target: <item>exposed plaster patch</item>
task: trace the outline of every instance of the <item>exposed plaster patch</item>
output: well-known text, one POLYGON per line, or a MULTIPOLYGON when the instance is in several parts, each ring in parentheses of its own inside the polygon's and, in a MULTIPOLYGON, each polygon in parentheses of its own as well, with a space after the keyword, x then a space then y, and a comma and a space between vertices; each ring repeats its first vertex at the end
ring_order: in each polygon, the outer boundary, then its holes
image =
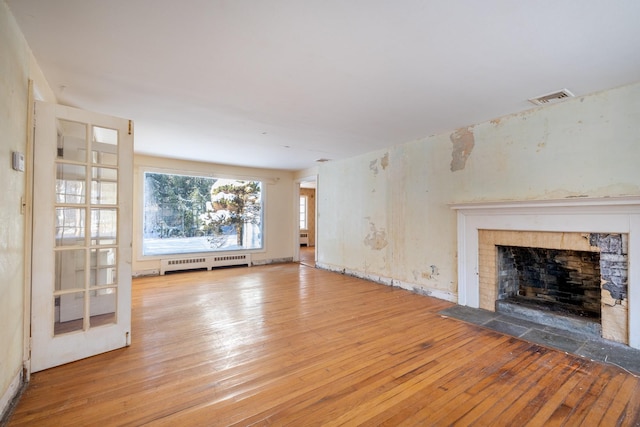
POLYGON ((422 278, 429 280, 437 280, 437 276, 439 276, 439 271, 437 266, 436 265, 432 265, 430 266, 431 272, 423 272, 422 274, 422 278))
POLYGON ((373 160, 372 160, 369 165, 369 169, 373 171, 374 175, 376 175, 378 174, 377 159, 373 160))
POLYGON ((370 223, 370 227, 371 231, 366 237, 364 241, 365 245, 369 246, 372 249, 376 250, 380 250, 387 246, 388 243, 386 239, 386 232, 383 230, 377 230, 377 229, 374 223, 370 223))
POLYGON ((432 276, 437 276, 439 275, 439 271, 437 266, 433 265, 430 266, 430 267, 432 271, 432 276))
POLYGON ((380 159, 381 161, 380 163, 383 169, 385 171, 389 164, 389 153, 385 153, 385 155, 380 159))
POLYGON ((450 167, 451 171, 454 172, 465 168, 466 162, 472 151, 475 143, 474 135, 470 127, 468 128, 462 128, 451 134, 450 139, 453 145, 451 166, 450 167))

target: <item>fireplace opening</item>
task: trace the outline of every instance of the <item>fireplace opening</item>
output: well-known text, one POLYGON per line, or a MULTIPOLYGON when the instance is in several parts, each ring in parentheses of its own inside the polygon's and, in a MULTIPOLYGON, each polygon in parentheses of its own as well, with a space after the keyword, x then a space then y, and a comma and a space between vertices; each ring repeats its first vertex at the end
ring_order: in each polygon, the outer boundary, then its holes
POLYGON ((600 322, 601 312, 601 286, 600 253, 584 251, 512 246, 497 246, 498 295, 497 299, 560 315, 582 318, 600 322))

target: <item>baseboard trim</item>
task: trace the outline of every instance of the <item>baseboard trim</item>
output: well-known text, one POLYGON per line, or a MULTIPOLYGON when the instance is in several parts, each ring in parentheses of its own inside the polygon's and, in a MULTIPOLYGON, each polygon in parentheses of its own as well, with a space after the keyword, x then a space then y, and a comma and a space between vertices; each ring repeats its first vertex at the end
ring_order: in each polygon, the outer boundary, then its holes
POLYGON ((428 296, 456 303, 458 299, 457 294, 447 291, 423 287, 417 284, 401 281, 400 280, 378 275, 366 273, 354 270, 334 266, 329 264, 317 263, 316 267, 321 269, 351 276, 377 283, 389 286, 398 287, 421 295, 428 296))
POLYGON ((160 270, 158 269, 149 269, 147 270, 142 270, 134 271, 132 272, 132 276, 133 278, 149 276, 156 276, 160 275, 160 270))
POLYGON ((283 258, 279 258, 262 260, 253 260, 252 263, 254 266, 265 265, 275 264, 282 263, 288 263, 293 262, 293 257, 287 257, 283 258))
POLYGON ((8 419, 12 412, 22 391, 24 383, 22 368, 16 375, 0 399, 0 425, 5 425, 8 421, 8 419))

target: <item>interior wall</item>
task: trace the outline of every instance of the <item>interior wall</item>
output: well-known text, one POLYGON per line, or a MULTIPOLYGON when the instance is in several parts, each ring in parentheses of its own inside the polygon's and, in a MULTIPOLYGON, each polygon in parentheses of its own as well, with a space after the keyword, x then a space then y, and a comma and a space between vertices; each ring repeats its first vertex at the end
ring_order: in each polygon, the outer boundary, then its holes
POLYGON ((456 216, 448 204, 470 202, 640 195, 640 174, 637 169, 640 156, 640 84, 634 84, 507 116, 344 160, 325 163, 319 167, 319 178, 324 190, 318 194, 319 228, 323 231, 318 237, 318 264, 322 267, 348 273, 457 302, 456 249, 456 216))
POLYGON ((4 2, 0 2, 0 136, 0 181, 3 187, 0 196, 0 285, 0 419, 19 384, 23 361, 24 289, 24 235, 25 217, 21 212, 21 198, 25 196, 25 173, 16 171, 11 168, 11 156, 14 151, 26 154, 28 89, 30 52, 26 43, 13 17, 4 2))
POLYGON ((316 213, 316 190, 311 188, 300 188, 300 196, 307 196, 307 218, 308 242, 308 246, 315 246, 316 236, 316 219, 315 221, 316 213))
POLYGON ((224 178, 251 179, 262 180, 265 186, 264 200, 265 204, 263 238, 264 250, 250 251, 253 264, 262 264, 276 262, 289 261, 293 259, 294 244, 297 240, 293 226, 295 219, 292 211, 294 188, 293 172, 285 171, 231 166, 164 158, 142 155, 134 155, 134 216, 133 233, 134 237, 133 250, 133 275, 140 275, 158 274, 160 267, 160 258, 148 259, 142 258, 142 247, 143 175, 145 170, 152 170, 179 173, 189 172, 224 178))

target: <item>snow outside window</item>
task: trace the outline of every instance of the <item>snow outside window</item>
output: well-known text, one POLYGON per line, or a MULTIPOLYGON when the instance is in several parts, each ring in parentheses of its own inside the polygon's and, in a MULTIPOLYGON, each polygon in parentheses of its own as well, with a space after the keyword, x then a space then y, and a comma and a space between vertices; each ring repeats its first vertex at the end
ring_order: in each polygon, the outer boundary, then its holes
POLYGON ((144 173, 144 183, 143 255, 148 256, 237 250, 258 249, 262 248, 262 215, 263 209, 262 194, 263 184, 259 181, 223 179, 209 177, 149 172, 144 173))

